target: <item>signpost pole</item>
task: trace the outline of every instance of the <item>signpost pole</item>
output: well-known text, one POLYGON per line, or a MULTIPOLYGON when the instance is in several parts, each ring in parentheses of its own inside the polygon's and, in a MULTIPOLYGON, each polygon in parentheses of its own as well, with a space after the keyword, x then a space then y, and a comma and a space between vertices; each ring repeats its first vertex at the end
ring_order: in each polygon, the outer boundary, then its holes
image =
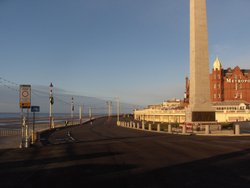
POLYGON ((23 127, 23 116, 24 118, 23 113, 23 108, 21 108, 21 137, 20 148, 24 147, 23 146, 23 140, 24 136, 23 127))
POLYGON ((27 119, 26 123, 27 127, 27 136, 29 139, 30 134, 30 130, 29 121, 29 108, 27 108, 27 119))
POLYGON ((21 110, 21 118, 23 122, 20 124, 22 124, 21 135, 21 141, 20 148, 24 147, 23 146, 27 148, 29 145, 29 113, 29 109, 31 105, 31 85, 20 85, 19 90, 19 103, 21 110), (27 110, 26 118, 25 116, 23 110, 25 107, 27 110))
POLYGON ((34 141, 35 137, 34 139, 35 129, 35 112, 33 112, 33 120, 32 133, 32 144, 34 144, 34 141))

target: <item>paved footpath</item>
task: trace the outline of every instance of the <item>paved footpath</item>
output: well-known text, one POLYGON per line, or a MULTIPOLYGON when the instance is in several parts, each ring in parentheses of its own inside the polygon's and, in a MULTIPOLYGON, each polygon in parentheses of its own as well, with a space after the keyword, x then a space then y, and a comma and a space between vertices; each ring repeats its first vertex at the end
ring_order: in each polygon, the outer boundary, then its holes
POLYGON ((117 188, 124 187, 233 187, 249 187, 250 183, 250 141, 249 137, 209 137, 172 135, 146 132, 115 126, 115 119, 111 120, 104 118, 93 121, 93 124, 87 124, 80 126, 62 128, 49 132, 44 132, 41 136, 41 142, 37 143, 36 146, 26 149, 4 149, 0 150, 0 187, 42 187, 113 187, 117 188))

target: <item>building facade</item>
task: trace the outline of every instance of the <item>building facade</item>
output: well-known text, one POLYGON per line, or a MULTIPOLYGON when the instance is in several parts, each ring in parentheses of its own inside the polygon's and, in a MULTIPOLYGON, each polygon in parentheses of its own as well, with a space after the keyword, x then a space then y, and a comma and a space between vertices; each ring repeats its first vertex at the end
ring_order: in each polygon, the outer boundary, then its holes
MULTIPOLYGON (((210 94, 211 100, 213 103, 226 101, 242 101, 250 103, 250 69, 241 69, 237 66, 233 69, 229 68, 224 70, 220 61, 217 57, 214 63, 212 71, 210 74, 210 94)), ((187 103, 189 102, 189 81, 186 77, 186 84, 184 101, 187 103)))
POLYGON ((210 96, 212 101, 214 102, 242 100, 243 101, 250 102, 250 70, 241 69, 237 66, 233 69, 229 68, 225 70, 222 67, 220 60, 216 57, 215 63, 214 61, 212 72, 210 75, 210 96))
MULTIPOLYGON (((224 70, 220 61, 217 57, 214 63, 212 71, 210 74, 210 95, 213 107, 215 111, 215 117, 217 122, 249 121, 250 121, 250 69, 241 69, 237 66, 233 69, 229 68, 224 70)), ((190 82, 188 78, 186 78, 186 85, 184 99, 183 101, 174 99, 165 101, 161 104, 153 105, 149 105, 147 108, 134 111, 134 116, 136 120, 141 120, 157 122, 182 123, 186 122, 186 109, 189 103, 190 86, 190 82)))
MULTIPOLYGON (((165 101, 160 105, 149 105, 147 108, 135 110, 134 113, 134 117, 136 120, 145 121, 159 122, 172 123, 182 123, 186 122, 186 108, 180 100, 179 104, 178 101, 168 100, 169 101, 165 101)), ((225 122, 246 121, 250 121, 250 103, 245 103, 241 101, 225 101, 221 102, 217 102, 213 103, 213 107, 215 111, 215 115, 217 123, 218 122, 225 122)))

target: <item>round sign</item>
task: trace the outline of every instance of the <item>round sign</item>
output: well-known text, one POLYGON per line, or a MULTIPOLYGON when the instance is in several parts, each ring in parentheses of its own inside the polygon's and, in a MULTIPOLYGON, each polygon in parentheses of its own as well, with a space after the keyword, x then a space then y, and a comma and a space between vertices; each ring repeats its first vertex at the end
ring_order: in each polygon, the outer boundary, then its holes
POLYGON ((26 91, 23 91, 22 94, 23 97, 26 97, 30 94, 26 91))

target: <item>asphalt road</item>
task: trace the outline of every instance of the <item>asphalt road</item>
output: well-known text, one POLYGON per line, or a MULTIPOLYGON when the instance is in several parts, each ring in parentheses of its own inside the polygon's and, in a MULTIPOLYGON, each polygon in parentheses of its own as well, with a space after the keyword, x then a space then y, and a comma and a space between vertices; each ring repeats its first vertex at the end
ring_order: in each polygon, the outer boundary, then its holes
POLYGON ((146 132, 115 126, 115 119, 111 120, 104 118, 93 121, 92 125, 88 124, 80 126, 69 127, 45 133, 41 135, 41 143, 37 143, 36 146, 26 149, 6 149, 0 150, 0 187, 44 187, 117 187, 151 187, 249 187, 250 183, 250 137, 214 137, 170 135, 166 134, 146 132))

